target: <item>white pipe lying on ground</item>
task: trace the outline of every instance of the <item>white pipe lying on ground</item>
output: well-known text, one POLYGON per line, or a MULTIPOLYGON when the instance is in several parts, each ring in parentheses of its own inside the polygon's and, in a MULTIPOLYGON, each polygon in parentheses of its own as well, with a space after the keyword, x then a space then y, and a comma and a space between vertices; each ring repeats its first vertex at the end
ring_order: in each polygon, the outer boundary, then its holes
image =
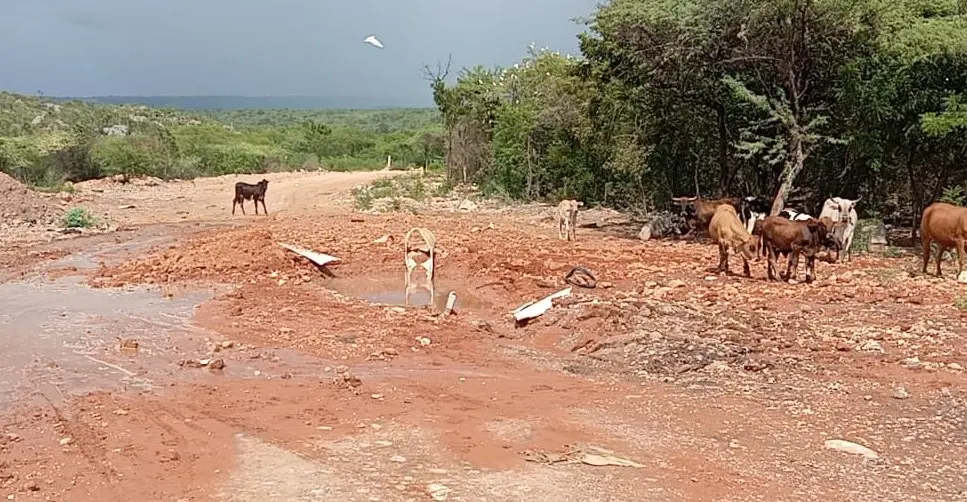
POLYGON ((330 263, 342 261, 339 258, 290 245, 283 243, 276 243, 281 247, 296 253, 306 258, 320 266, 324 266, 330 263))

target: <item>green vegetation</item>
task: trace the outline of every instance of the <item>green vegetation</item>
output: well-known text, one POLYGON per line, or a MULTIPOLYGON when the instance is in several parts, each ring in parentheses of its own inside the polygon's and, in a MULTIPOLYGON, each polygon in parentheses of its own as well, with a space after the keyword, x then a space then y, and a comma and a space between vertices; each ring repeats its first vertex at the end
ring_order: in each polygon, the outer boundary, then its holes
POLYGON ((139 105, 109 105, 76 100, 67 102, 0 92, 0 169, 30 185, 50 189, 72 182, 118 174, 124 179, 132 176, 149 175, 165 179, 243 173, 259 173, 294 169, 363 170, 382 169, 391 155, 394 168, 407 168, 414 165, 434 167, 443 161, 442 123, 436 110, 414 109, 360 111, 241 110, 191 113, 139 105))
POLYGON ((66 228, 89 228, 95 226, 97 222, 96 218, 88 211, 84 208, 80 207, 75 207, 65 213, 62 219, 62 225, 66 228))
POLYGON ((381 207, 380 209, 402 210, 404 204, 404 199, 410 202, 423 203, 433 196, 444 196, 450 189, 450 185, 444 181, 438 173, 431 173, 427 175, 420 173, 415 173, 376 180, 367 185, 354 188, 352 194, 354 201, 354 207, 359 210, 368 210, 373 209, 376 202, 385 199, 390 199, 389 207, 381 207))
POLYGON ((654 208, 676 195, 778 195, 778 203, 795 194, 811 211, 827 196, 862 196, 861 213, 890 215, 911 207, 917 213, 951 184, 962 185, 967 173, 967 10, 958 0, 759 0, 610 0, 587 19, 589 31, 581 36, 580 57, 533 49, 518 63, 507 69, 471 68, 462 70, 454 83, 448 82, 448 64, 425 69, 446 130, 448 179, 477 182, 485 191, 522 199, 573 197, 614 206, 654 208))

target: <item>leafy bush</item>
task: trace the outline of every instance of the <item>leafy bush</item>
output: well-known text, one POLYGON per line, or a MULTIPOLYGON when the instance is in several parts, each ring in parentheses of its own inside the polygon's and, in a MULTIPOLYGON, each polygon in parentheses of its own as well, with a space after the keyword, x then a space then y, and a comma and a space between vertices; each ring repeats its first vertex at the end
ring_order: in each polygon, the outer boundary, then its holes
POLYGON ((65 213, 62 219, 63 226, 67 228, 89 228, 95 226, 97 223, 97 219, 86 209, 82 207, 75 207, 65 213))
POLYGON ((967 197, 964 193, 963 187, 959 186, 951 186, 944 189, 939 200, 940 201, 959 206, 963 206, 967 197))

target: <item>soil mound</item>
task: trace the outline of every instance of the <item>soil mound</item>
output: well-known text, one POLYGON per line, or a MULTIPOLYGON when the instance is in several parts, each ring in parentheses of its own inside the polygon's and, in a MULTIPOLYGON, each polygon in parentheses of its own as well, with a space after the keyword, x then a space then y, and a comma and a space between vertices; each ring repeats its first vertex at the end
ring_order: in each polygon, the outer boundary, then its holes
POLYGON ((0 214, 5 220, 16 219, 35 224, 49 224, 55 222, 62 212, 58 206, 42 195, 30 189, 12 177, 0 171, 0 200, 3 204, 0 208, 0 214))
POLYGON ((272 233, 266 230, 253 230, 245 229, 220 232, 199 236, 138 260, 122 263, 115 268, 103 269, 97 274, 94 284, 100 286, 114 286, 141 283, 155 284, 189 280, 213 280, 219 282, 244 283, 279 270, 291 268, 294 255, 277 246, 272 233))

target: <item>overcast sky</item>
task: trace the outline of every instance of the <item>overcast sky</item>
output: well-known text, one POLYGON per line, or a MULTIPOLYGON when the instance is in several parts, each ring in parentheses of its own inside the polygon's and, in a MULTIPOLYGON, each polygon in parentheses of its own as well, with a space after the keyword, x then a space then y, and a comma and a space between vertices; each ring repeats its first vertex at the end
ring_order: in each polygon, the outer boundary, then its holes
POLYGON ((599 0, 28 0, 5 2, 0 40, 0 89, 51 95, 183 95, 322 96, 385 97, 432 104, 427 84, 421 77, 421 66, 453 55, 454 68, 476 65, 507 65, 519 60, 530 43, 576 54, 576 34, 584 28, 571 20, 591 13, 599 0), (381 50, 361 42, 365 37, 374 33, 386 46, 381 50))

